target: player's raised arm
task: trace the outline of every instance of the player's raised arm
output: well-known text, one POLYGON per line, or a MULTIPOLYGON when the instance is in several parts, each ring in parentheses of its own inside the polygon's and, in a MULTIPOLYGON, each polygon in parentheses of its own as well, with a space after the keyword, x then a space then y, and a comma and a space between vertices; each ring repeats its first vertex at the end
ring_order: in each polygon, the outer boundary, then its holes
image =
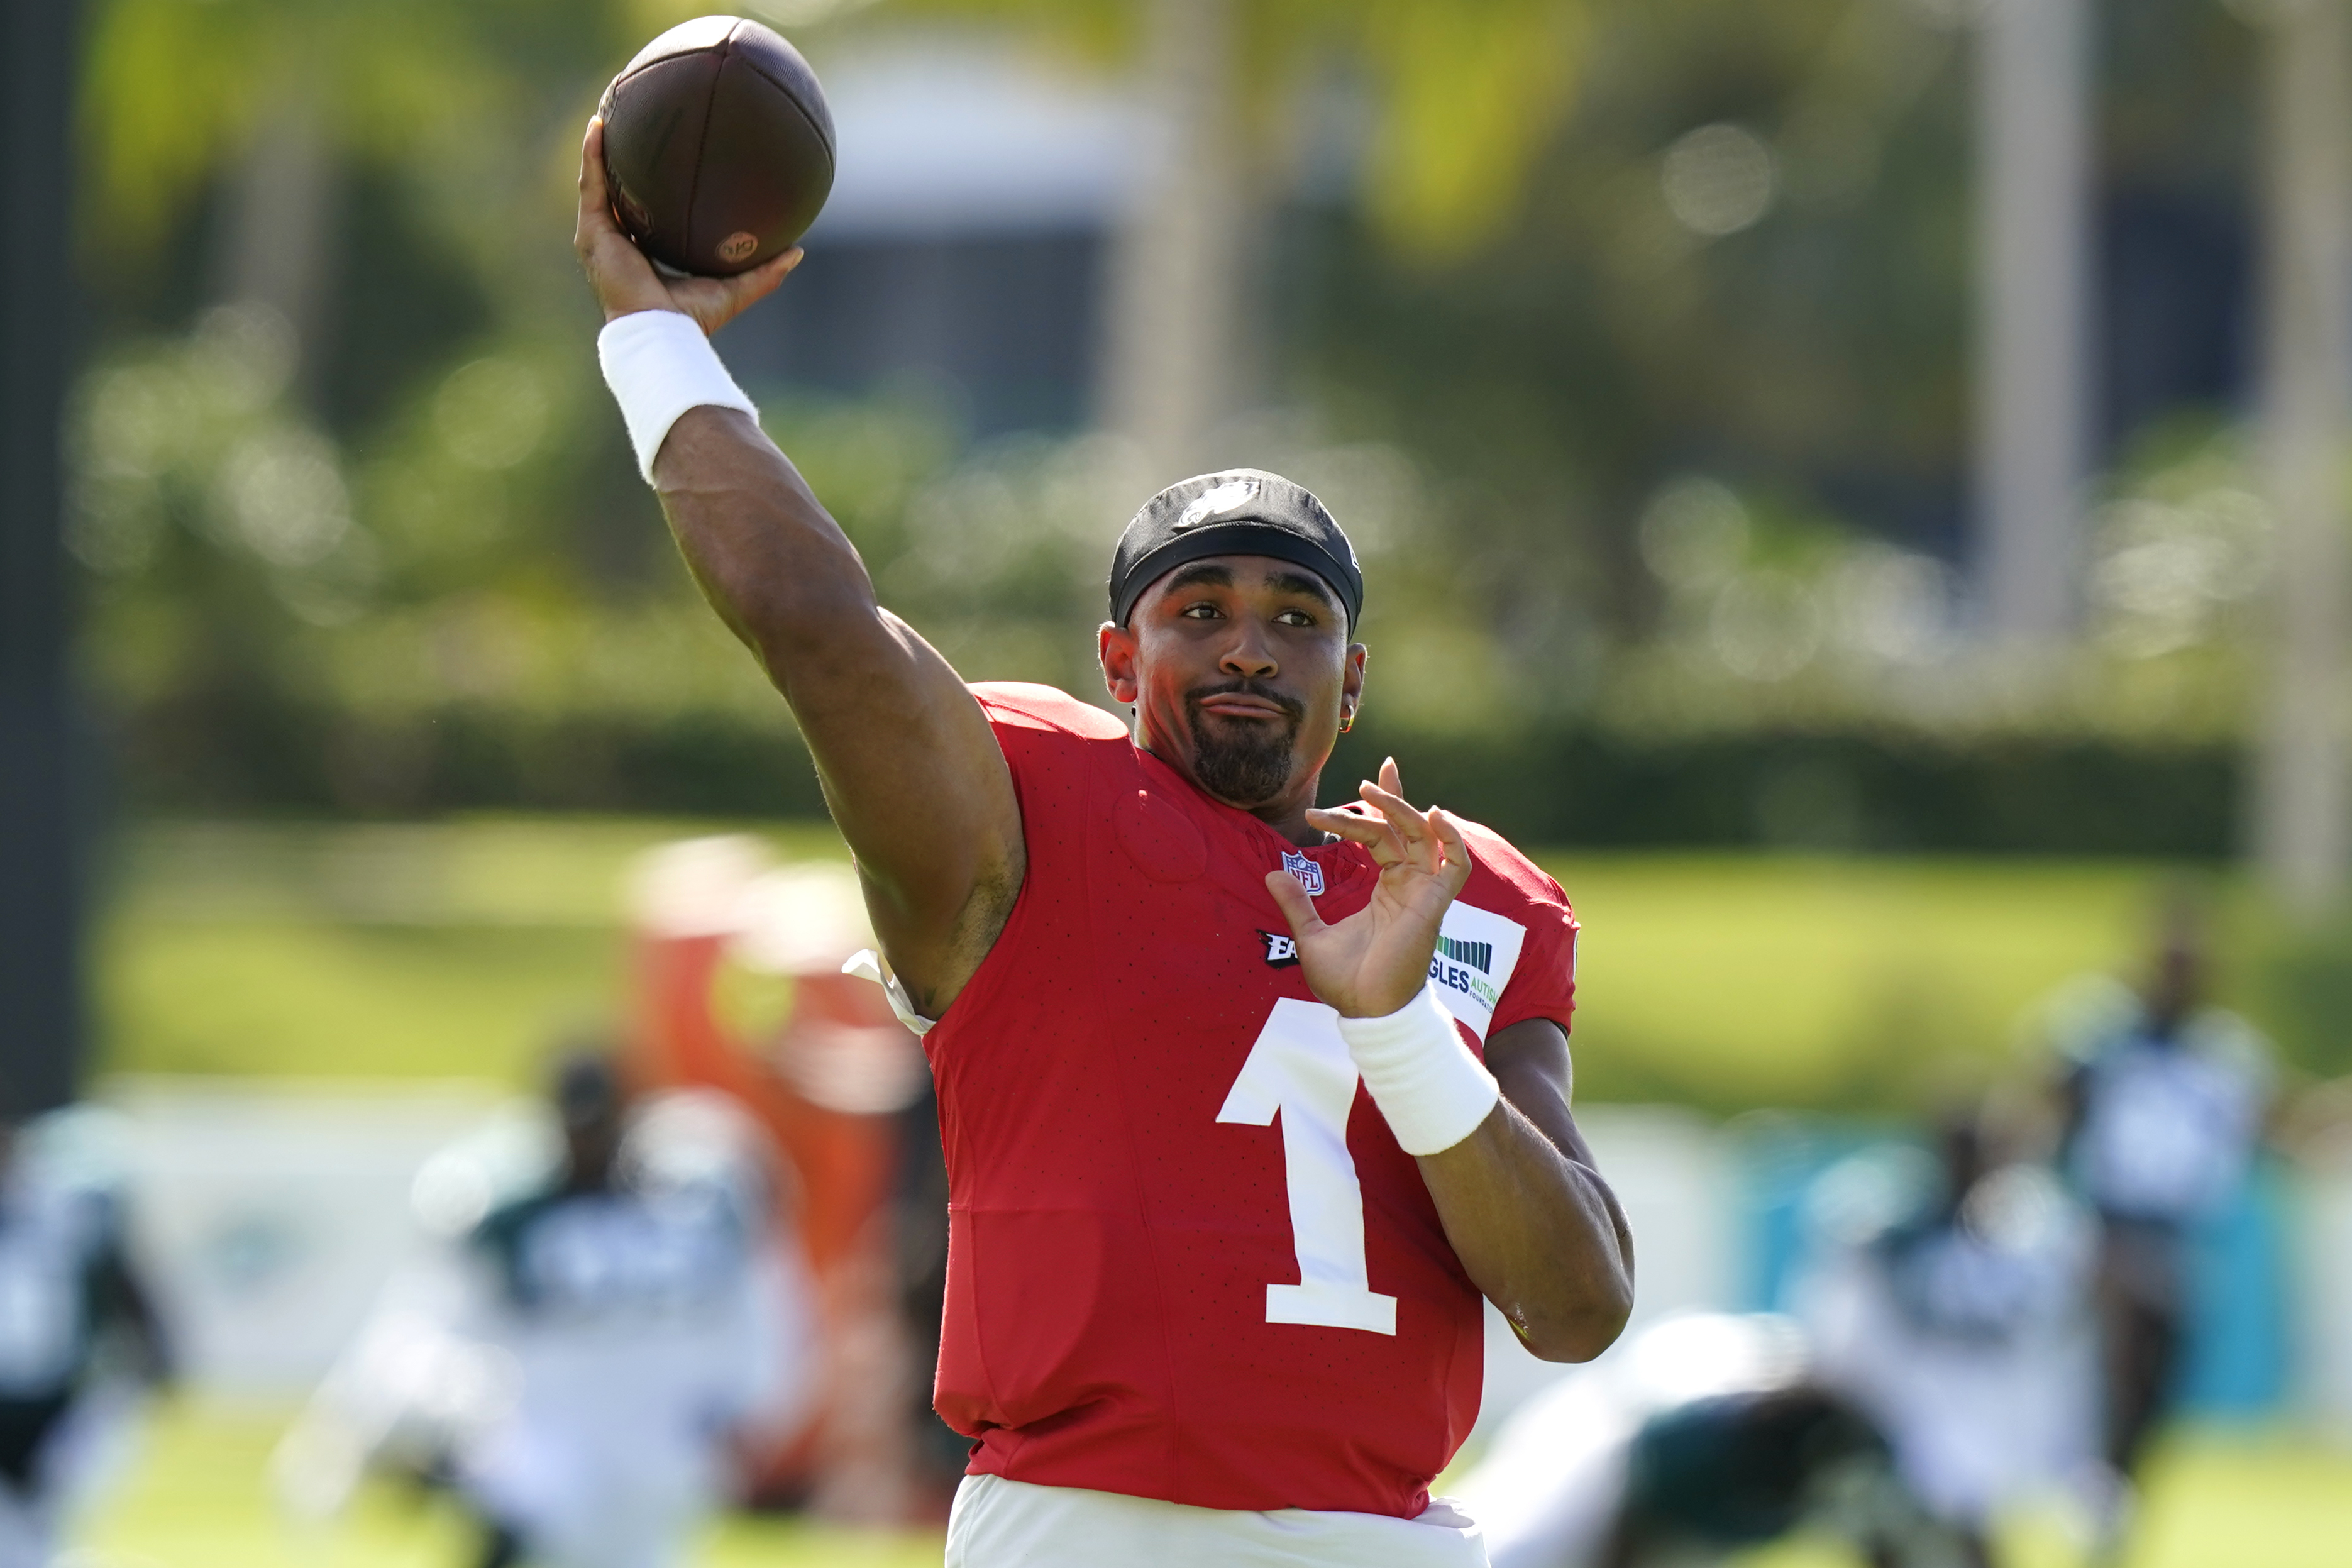
POLYGON ((855 853, 883 950, 919 1010, 938 1017, 977 967, 1008 916, 1024 871, 1023 832, 1010 772, 983 713, 954 669, 910 627, 881 607, 859 555, 789 460, 764 433, 705 341, 708 334, 774 289, 800 258, 798 249, 740 277, 663 279, 613 221, 607 202, 600 122, 592 122, 583 146, 575 247, 609 325, 599 345, 644 466, 695 578, 721 618, 753 652, 793 710, 814 756, 832 813, 855 853))

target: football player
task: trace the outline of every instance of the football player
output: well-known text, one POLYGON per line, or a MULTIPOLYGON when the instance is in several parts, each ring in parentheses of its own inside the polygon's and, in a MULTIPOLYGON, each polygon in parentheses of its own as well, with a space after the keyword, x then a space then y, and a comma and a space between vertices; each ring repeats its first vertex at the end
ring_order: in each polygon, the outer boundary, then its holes
POLYGON ((43 1568, 54 1560, 62 1519, 98 1477, 143 1386, 166 1384, 173 1371, 168 1344, 150 1292, 130 1258, 121 1187, 100 1113, 68 1108, 21 1126, 0 1121, 0 1568, 43 1568))
POLYGON ((758 422, 706 335, 781 283, 797 251, 735 279, 663 279, 613 223, 595 122, 584 141, 575 247, 607 320, 598 348, 637 457, 699 584, 790 703, 859 869, 892 994, 931 1060, 950 1184, 950 1257, 936 1406, 974 1446, 950 1524, 950 1563, 1120 1568, 1150 1563, 1482 1564, 1477 1526, 1428 1494, 1476 1414, 1484 1296, 1539 1357, 1588 1360, 1615 1340, 1632 1306, 1631 1238, 1570 1114, 1569 1040, 1576 922, 1559 887, 1497 836, 1406 801, 1393 762, 1343 811, 1318 807, 1320 769, 1363 700, 1362 582, 1352 547, 1321 502, 1288 479, 1250 469, 1194 477, 1148 500, 1117 543, 1097 647, 1107 689, 1134 724, 1046 687, 966 683, 914 630, 882 608, 856 552, 758 422))
POLYGON ((1697 1312, 1671 1319, 1638 1336, 1601 1365, 1574 1373, 1535 1395, 1502 1426, 1475 1468, 1459 1482, 1459 1500, 1484 1525, 1493 1568, 1690 1568, 1724 1562, 1801 1531, 1841 1539, 1874 1568, 1962 1568, 1959 1541, 1927 1515, 1899 1476, 1885 1441, 1865 1415, 1821 1380, 1803 1336, 1788 1319, 1697 1312))
POLYGON ((765 1223, 742 1190, 721 1123, 662 1130, 631 1119, 626 1096, 608 1059, 583 1054, 562 1063, 554 1088, 565 1155, 554 1182, 491 1213, 469 1237, 479 1277, 463 1327, 472 1342, 496 1348, 511 1386, 506 1406, 467 1435, 455 1457, 457 1485, 485 1523, 482 1568, 668 1568, 696 1527, 727 1494, 745 1430, 762 1412, 791 1408, 793 1386, 806 1380, 787 1347, 806 1341, 808 1324, 761 1256, 765 1223))
MULTIPOLYGON (((2242 1196, 2264 1128, 2271 1085, 2268 1045, 2243 1018, 2204 1003, 2204 953, 2188 910, 2171 910, 2145 984, 2137 993, 2107 976, 2086 977, 2069 985, 2051 1003, 2049 1028, 2063 1060, 2058 1084, 2064 1122, 2061 1162, 2097 1216, 2099 1237, 2095 1293, 2106 1394, 2105 1446, 2108 1464, 2124 1481, 2136 1477, 2176 1385, 2189 1323, 2191 1245, 2198 1229, 2242 1196)), ((2110 1534, 2119 1535, 2126 1510, 2119 1507, 2110 1534)))
POLYGON ((739 1490, 740 1466, 803 1418, 819 1357, 807 1283, 775 1215, 764 1154, 741 1111, 709 1089, 630 1098, 606 1056, 587 1050, 562 1058, 553 1082, 553 1124, 500 1117, 434 1155, 416 1178, 416 1219, 436 1243, 397 1272, 271 1458, 278 1500, 296 1518, 320 1523, 345 1510, 368 1471, 454 1490, 482 1528, 474 1562, 485 1568, 671 1568, 709 1511, 739 1490))
POLYGON ((1794 1293, 1799 1311, 1820 1348, 1821 1377, 1866 1413, 1886 1436, 1907 1487, 1950 1531, 1968 1564, 1993 1562, 1992 1530, 2007 1509, 2059 1494, 2087 1506, 2095 1527, 2111 1489, 2096 1458, 2096 1377, 2088 1303, 2093 1239, 2089 1218, 2050 1170, 1998 1158, 1972 1114, 1952 1113, 1939 1128, 1940 1162, 1914 1148, 1884 1147, 1854 1154, 1822 1174, 1809 1196, 1811 1264, 1794 1293))

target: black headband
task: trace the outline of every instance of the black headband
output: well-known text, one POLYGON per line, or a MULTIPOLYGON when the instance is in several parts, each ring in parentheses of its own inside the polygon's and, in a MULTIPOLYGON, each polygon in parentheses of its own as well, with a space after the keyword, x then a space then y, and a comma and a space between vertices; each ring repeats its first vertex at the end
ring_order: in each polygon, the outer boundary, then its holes
POLYGON ((1307 489, 1277 475, 1255 469, 1235 469, 1192 477, 1163 490, 1148 501, 1129 522, 1118 543, 1108 587, 1112 621, 1124 626, 1145 587, 1179 565, 1213 555, 1251 554, 1272 557, 1305 567, 1324 580, 1344 608, 1351 633, 1360 618, 1363 584, 1354 549, 1323 504, 1307 489))

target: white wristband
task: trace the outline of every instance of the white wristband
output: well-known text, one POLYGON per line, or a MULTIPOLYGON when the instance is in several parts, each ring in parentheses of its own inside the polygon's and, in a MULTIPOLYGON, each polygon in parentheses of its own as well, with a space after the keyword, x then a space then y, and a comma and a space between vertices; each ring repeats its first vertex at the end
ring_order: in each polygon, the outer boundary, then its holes
POLYGON ((604 379, 618 402, 642 476, 652 484, 654 460, 672 425, 689 409, 706 405, 733 408, 757 418, 757 409, 733 380, 698 323, 682 312, 655 310, 630 313, 608 321, 598 336, 598 354, 604 379))
POLYGON ((1433 1154, 1462 1142, 1487 1117, 1500 1097, 1497 1082, 1464 1043, 1451 1014, 1427 984, 1406 1006, 1389 1016, 1370 1018, 1339 1017, 1338 1027, 1371 1096, 1403 1151, 1416 1156, 1433 1154))

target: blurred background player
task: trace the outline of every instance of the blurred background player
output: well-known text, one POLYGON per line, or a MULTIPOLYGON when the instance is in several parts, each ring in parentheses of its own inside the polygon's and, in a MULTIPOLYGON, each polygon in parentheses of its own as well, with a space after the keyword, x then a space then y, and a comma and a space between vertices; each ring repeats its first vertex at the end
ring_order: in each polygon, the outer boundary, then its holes
POLYGON ((666 1568, 714 1510, 743 1489, 743 1460, 799 1418, 814 1368, 812 1310, 794 1252, 776 1245, 754 1136, 719 1098, 680 1093, 634 1103, 610 1057, 582 1050, 561 1059, 551 1084, 556 1149, 528 1136, 545 1125, 496 1125, 430 1163, 418 1180, 421 1208, 473 1205, 453 1250, 399 1278, 282 1446, 275 1464, 282 1497, 299 1513, 320 1516, 341 1506, 366 1464, 450 1485, 483 1525, 478 1568, 666 1568))
POLYGON ((690 1142, 624 1151, 630 1100, 610 1058, 584 1053, 565 1058, 555 1073, 552 1096, 565 1146, 561 1170, 545 1189, 494 1211, 475 1231, 469 1246, 486 1271, 484 1336, 513 1357, 517 1391, 506 1417, 487 1426, 458 1458, 458 1482, 488 1527, 481 1568, 531 1563, 552 1568, 658 1568, 674 1562, 688 1533, 734 1489, 734 1455, 749 1416, 772 1400, 774 1384, 801 1374, 782 1355, 782 1303, 756 1264, 765 1227, 718 1161, 698 1162, 690 1142))
POLYGON ((1455 1500, 1482 1523, 1492 1568, 1647 1568, 1719 1562, 1804 1528, 1840 1539, 1873 1565, 1937 1568, 1960 1561, 1961 1543, 1930 1519, 1903 1485, 1883 1437, 1861 1411, 1821 1380, 1799 1328, 1785 1317, 1696 1314, 1670 1320, 1639 1335, 1606 1364, 1572 1373, 1532 1400, 1503 1426, 1482 1461, 1454 1488, 1455 1500))
POLYGON ((68 1110, 24 1125, 0 1121, 0 1568, 47 1568, 54 1557, 62 1518, 98 1479, 137 1392, 169 1381, 171 1352, 152 1297, 129 1255, 116 1177, 92 1112, 68 1110))
POLYGON ((2191 1302, 2191 1246, 2196 1231, 2241 1195, 2263 1125, 2270 1089, 2266 1044, 2242 1017, 2203 1005, 2206 963, 2199 927, 2189 910, 2177 906, 2168 916, 2143 988, 2137 994, 2105 976, 2077 981, 2055 1003, 2053 1035, 2062 1058, 2062 1165, 2097 1216, 2099 1235, 2095 1292, 2105 1387, 2105 1455, 2118 1477, 2135 1478, 2177 1385, 2191 1302))
POLYGON ((1819 1177, 1809 1202, 1814 1258, 1797 1291, 1800 1315, 1819 1354, 1819 1375, 1885 1432, 1906 1485, 1949 1529, 1965 1562, 1990 1563, 1990 1528, 2001 1510, 2064 1484, 2087 1484, 2095 1510, 2106 1495, 2096 1476, 2096 1382, 2088 1300, 2093 1237, 2088 1218, 2046 1168, 1989 1157, 1987 1138, 1973 1113, 1944 1118, 1936 1157, 1912 1148, 1882 1148, 1852 1157, 1819 1177))

